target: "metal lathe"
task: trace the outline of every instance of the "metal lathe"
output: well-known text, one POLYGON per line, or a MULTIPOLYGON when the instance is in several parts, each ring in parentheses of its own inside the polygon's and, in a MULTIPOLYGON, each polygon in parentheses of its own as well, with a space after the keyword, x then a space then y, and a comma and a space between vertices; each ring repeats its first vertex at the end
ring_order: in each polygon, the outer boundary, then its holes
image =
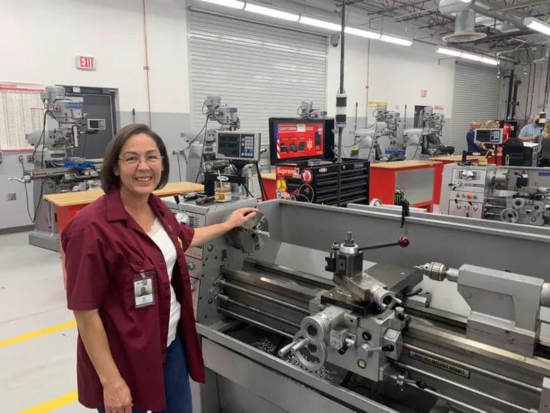
MULTIPOLYGON (((340 412, 401 413, 473 412, 477 413, 550 412, 550 365, 546 306, 550 306, 550 253, 550 233, 542 228, 525 229, 506 222, 486 221, 474 222, 463 217, 440 216, 413 212, 402 226, 400 212, 358 205, 340 208, 278 200, 258 204, 259 214, 244 227, 199 248, 187 250, 188 265, 192 279, 196 315, 207 371, 207 383, 200 388, 200 400, 195 399, 202 412, 340 412)), ((201 206, 186 202, 173 209, 187 215, 191 226, 204 226, 224 221, 234 209, 255 204, 256 200, 246 199, 230 203, 201 206)))

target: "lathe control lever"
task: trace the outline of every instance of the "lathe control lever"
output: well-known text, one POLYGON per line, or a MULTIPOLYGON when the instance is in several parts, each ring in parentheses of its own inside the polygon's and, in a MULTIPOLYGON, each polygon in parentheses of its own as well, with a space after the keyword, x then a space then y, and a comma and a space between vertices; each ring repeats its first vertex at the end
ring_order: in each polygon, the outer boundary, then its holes
POLYGON ((286 356, 290 352, 294 353, 298 351, 310 343, 310 340, 307 338, 301 338, 303 339, 298 339, 281 348, 277 353, 280 358, 282 358, 286 356))
POLYGON ((31 181, 30 176, 26 175, 25 174, 22 178, 18 177, 12 177, 8 178, 8 181, 17 181, 25 184, 30 182, 31 181))
POLYGON ((410 243, 410 241, 408 237, 404 236, 400 236, 396 242, 383 243, 379 244, 375 244, 370 246, 362 247, 359 248, 359 251, 363 251, 382 248, 395 246, 399 246, 403 248, 407 247, 410 243))
POLYGON ((360 349, 364 352, 366 357, 369 357, 378 352, 393 352, 396 348, 392 345, 386 345, 378 347, 372 347, 367 343, 365 343, 360 346, 360 349))

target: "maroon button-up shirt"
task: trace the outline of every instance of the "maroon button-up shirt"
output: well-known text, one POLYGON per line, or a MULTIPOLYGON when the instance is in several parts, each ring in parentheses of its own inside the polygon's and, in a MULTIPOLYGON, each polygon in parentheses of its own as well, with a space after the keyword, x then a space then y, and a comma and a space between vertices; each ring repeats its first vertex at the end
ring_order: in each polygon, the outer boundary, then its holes
MULTIPOLYGON (((159 411, 166 408, 163 368, 166 355, 167 339, 170 311, 170 283, 163 254, 154 242, 124 209, 119 191, 113 190, 84 209, 69 223, 61 235, 67 276, 67 300, 69 310, 88 310, 97 309, 104 325, 112 355, 120 372, 130 389, 135 408, 159 411), (141 270, 154 272, 154 305, 135 308, 134 278, 141 270)), ((169 209, 158 197, 151 195, 148 202, 176 247, 177 259, 172 278, 172 284, 182 309, 179 330, 184 345, 190 376, 197 382, 205 382, 204 365, 197 335, 192 304, 191 287, 184 252, 189 247, 194 235, 194 229, 178 223, 169 209)), ((103 408, 103 387, 79 336, 77 350, 77 373, 79 400, 87 408, 103 408)))

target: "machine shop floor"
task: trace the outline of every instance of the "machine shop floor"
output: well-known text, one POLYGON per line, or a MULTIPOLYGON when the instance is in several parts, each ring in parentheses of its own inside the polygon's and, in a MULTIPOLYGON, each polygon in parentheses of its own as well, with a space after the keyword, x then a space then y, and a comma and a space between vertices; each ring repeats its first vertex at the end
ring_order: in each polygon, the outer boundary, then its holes
POLYGON ((77 332, 72 314, 66 307, 59 253, 28 245, 28 233, 0 235, 0 411, 4 413, 19 413, 51 412, 68 413, 91 412, 76 403, 76 346, 77 332))

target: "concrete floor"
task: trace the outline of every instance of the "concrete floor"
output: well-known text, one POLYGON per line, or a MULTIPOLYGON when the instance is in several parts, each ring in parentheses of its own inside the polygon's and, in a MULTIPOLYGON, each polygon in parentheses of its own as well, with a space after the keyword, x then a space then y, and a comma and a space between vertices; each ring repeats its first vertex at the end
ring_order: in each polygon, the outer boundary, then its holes
POLYGON ((28 233, 0 235, 0 412, 5 413, 23 412, 28 413, 48 412, 52 411, 66 413, 91 412, 75 402, 56 409, 35 408, 44 403, 76 391, 76 349, 77 329, 72 327, 38 337, 3 346, 2 341, 74 320, 71 312, 67 310, 63 285, 59 253, 53 252, 28 245, 28 233))

